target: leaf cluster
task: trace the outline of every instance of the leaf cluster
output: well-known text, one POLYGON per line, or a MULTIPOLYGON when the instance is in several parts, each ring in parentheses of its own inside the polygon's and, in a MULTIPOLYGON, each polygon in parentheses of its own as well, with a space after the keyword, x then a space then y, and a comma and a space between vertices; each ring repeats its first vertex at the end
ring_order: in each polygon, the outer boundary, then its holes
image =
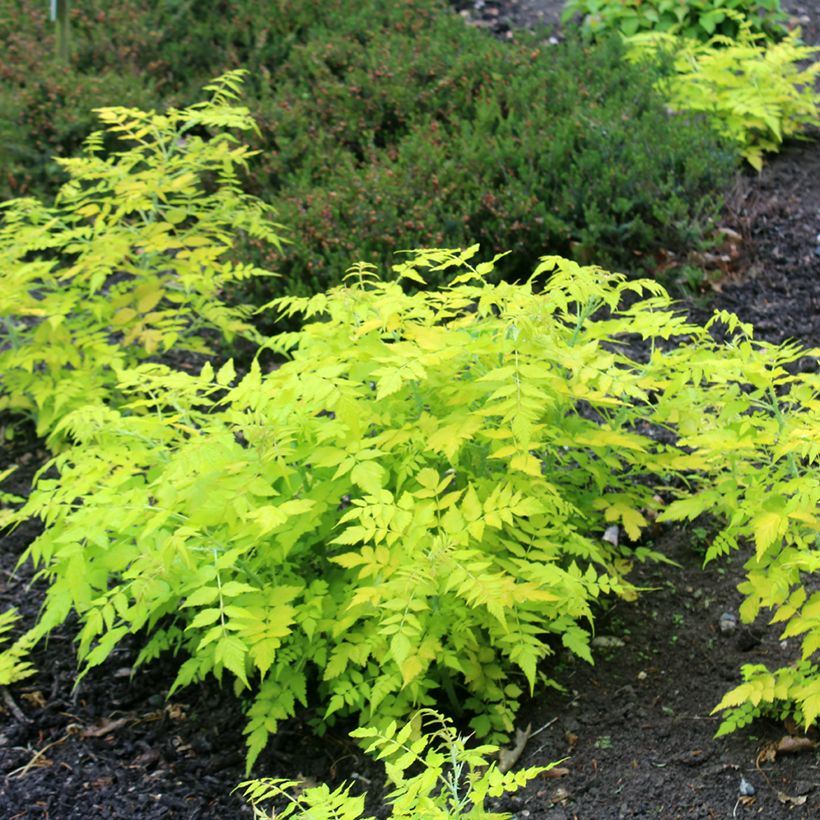
MULTIPOLYGON (((353 730, 352 735, 367 745, 367 752, 384 761, 388 778, 394 789, 386 798, 391 810, 390 818, 428 818, 432 820, 459 818, 466 820, 504 820, 511 816, 506 813, 488 813, 485 808, 485 799, 516 791, 538 776, 554 767, 557 763, 505 773, 490 759, 499 749, 489 743, 478 747, 467 747, 467 739, 457 733, 451 722, 433 710, 422 709, 400 728, 392 721, 381 731, 372 727, 353 730)), ((349 785, 342 785, 332 793, 326 785, 304 788, 297 782, 280 779, 264 778, 239 784, 244 797, 253 805, 258 818, 325 818, 329 820, 352 820, 363 817, 365 796, 351 796, 349 785), (259 804, 281 797, 288 801, 282 811, 269 814, 259 808, 259 804)))
POLYGON ((820 48, 799 45, 797 30, 776 43, 768 42, 760 35, 755 35, 748 24, 743 24, 735 40, 716 35, 704 44, 688 38, 652 34, 630 38, 630 59, 640 61, 666 53, 671 70, 657 85, 675 111, 704 114, 721 134, 737 146, 738 153, 759 171, 762 166, 764 152, 778 152, 784 140, 820 123, 818 108, 819 95, 815 90, 816 79, 820 73, 820 61, 811 61, 820 48))
MULTIPOLYGON (((15 642, 13 646, 0 652, 0 686, 5 686, 31 676, 35 670, 26 657, 33 643, 28 635, 24 635, 15 642)), ((0 647, 8 640, 8 634, 20 618, 16 610, 12 608, 0 614, 0 647)))
POLYGON ((786 18, 779 0, 566 0, 562 17, 564 23, 581 16, 581 30, 588 39, 596 39, 615 32, 628 37, 647 31, 674 34, 697 40, 706 41, 717 35, 730 38, 737 37, 743 22, 754 32, 770 39, 777 39, 786 33, 782 25, 786 18))
POLYGON ((779 668, 773 673, 763 664, 748 664, 741 667, 742 683, 727 693, 713 711, 725 711, 716 736, 725 735, 744 727, 761 716, 768 716, 783 721, 790 718, 799 724, 810 726, 820 713, 820 672, 817 665, 806 660, 800 660, 795 665, 779 668))
POLYGON ((247 309, 227 305, 224 294, 234 283, 266 272, 232 260, 233 243, 243 234, 280 246, 280 240, 270 207, 242 192, 237 175, 253 152, 232 134, 255 128, 247 109, 237 103, 242 72, 226 74, 206 87, 210 100, 164 113, 121 107, 99 109, 97 114, 106 129, 88 136, 82 157, 58 160, 69 177, 51 206, 31 198, 11 200, 0 207, 0 408, 31 414, 39 434, 47 436, 65 413, 88 402, 110 400, 117 370, 173 348, 207 353, 210 337, 254 336, 247 309))

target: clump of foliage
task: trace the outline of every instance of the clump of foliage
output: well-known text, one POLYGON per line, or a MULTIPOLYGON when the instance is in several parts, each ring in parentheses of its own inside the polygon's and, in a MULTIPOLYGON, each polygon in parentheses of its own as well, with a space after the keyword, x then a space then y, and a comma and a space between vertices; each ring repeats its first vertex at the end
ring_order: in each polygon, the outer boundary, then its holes
POLYGON ((784 140, 820 123, 818 108, 819 95, 815 90, 815 83, 820 71, 820 61, 809 62, 820 48, 799 45, 798 32, 792 32, 778 43, 767 42, 761 35, 755 35, 748 24, 742 24, 736 41, 714 36, 707 43, 666 35, 647 35, 631 39, 630 59, 640 61, 665 53, 671 70, 657 85, 659 91, 667 97, 670 106, 677 111, 704 114, 719 133, 735 144, 742 157, 759 171, 762 166, 764 152, 778 152, 784 140))
POLYGON ((108 400, 116 381, 115 371, 170 348, 208 352, 207 332, 230 339, 238 334, 254 336, 246 308, 231 307, 221 298, 230 284, 265 272, 252 266, 233 263, 231 253, 238 231, 279 246, 270 206, 242 193, 236 172, 253 153, 229 132, 254 128, 248 109, 236 103, 241 74, 234 71, 209 84, 210 100, 160 114, 122 107, 98 109, 98 116, 107 129, 88 138, 83 157, 58 161, 70 177, 51 206, 30 198, 8 201, 0 209, 0 408, 32 415, 40 435, 48 435, 62 415, 87 402, 108 400), (120 142, 121 150, 105 151, 106 136, 120 142))
MULTIPOLYGON (((29 638, 29 636, 24 636, 16 641, 12 648, 0 652, 0 686, 5 686, 31 676, 35 671, 27 656, 33 642, 29 638)), ((0 614, 0 646, 7 642, 8 634, 21 617, 13 607, 0 614)))
POLYGON ((782 24, 786 20, 779 0, 567 0, 562 17, 565 23, 580 15, 583 19, 581 25, 584 36, 594 39, 616 32, 629 37, 645 31, 665 32, 699 40, 710 40, 715 34, 731 38, 738 36, 740 22, 744 21, 751 30, 774 40, 785 33, 782 24))
POLYGON ((657 484, 681 487, 661 517, 675 521, 709 511, 728 522, 711 549, 716 555, 754 537, 744 618, 769 605, 801 628, 813 617, 798 597, 803 573, 811 570, 818 487, 808 470, 817 458, 817 400, 810 376, 790 376, 783 367, 804 351, 752 341, 750 330, 725 313, 703 328, 676 314, 664 288, 548 256, 527 283, 487 285, 493 263, 471 264, 476 246, 463 252, 425 251, 397 266, 398 282, 382 282, 364 263, 354 267, 346 284, 308 298, 282 297, 268 307, 306 322, 301 330, 272 337, 266 345, 291 358, 268 374, 256 363, 238 382, 232 362, 191 376, 153 363, 120 373, 121 407, 87 406, 60 420, 56 431, 77 443, 50 462, 60 478, 40 478, 19 518, 38 515, 48 527, 26 552, 50 585, 35 635, 44 636, 74 610, 79 618, 79 656, 87 670, 101 663, 129 632, 144 636, 140 664, 171 650, 183 661, 171 691, 212 674, 248 694, 248 765, 298 702, 323 704, 317 727, 347 713, 378 729, 441 696, 472 713, 477 734, 498 738, 510 732, 521 691, 539 683, 538 664, 558 643, 588 661, 594 602, 603 595, 635 596, 626 576, 633 559, 660 558, 641 544, 619 548, 600 537, 615 522, 637 543, 649 512, 658 510, 657 484), (423 283, 426 274, 454 276, 449 287, 407 294, 400 281, 423 283), (617 342, 636 332, 651 344, 647 358, 632 359, 617 342), (651 434, 659 426, 678 434, 675 443, 651 434), (723 323, 729 340, 718 343, 710 331, 723 323))
MULTIPOLYGON (((817 548, 820 532, 817 510, 820 503, 820 477, 817 466, 820 455, 820 403, 817 398, 820 380, 816 374, 792 375, 786 366, 806 354, 817 359, 820 350, 804 351, 796 343, 769 349, 765 360, 753 354, 751 327, 738 325, 739 334, 734 342, 740 361, 746 358, 738 383, 725 382, 720 408, 704 415, 698 429, 690 428, 677 443, 692 450, 693 468, 699 463, 709 480, 688 498, 676 500, 659 516, 659 520, 694 520, 705 512, 715 513, 725 522, 705 554, 706 564, 748 543, 754 543, 754 554, 745 562, 746 579, 738 587, 745 597, 739 611, 743 622, 751 623, 764 609, 774 612, 770 622, 785 624, 781 639, 800 637, 802 662, 770 672, 763 667, 744 667, 744 683, 729 692, 716 709, 735 708, 721 726, 720 734, 731 731, 776 702, 800 719, 807 729, 820 713, 820 681, 815 660, 820 644, 820 592, 811 592, 805 581, 818 571, 817 548)), ((686 391, 678 397, 680 413, 689 414, 686 391)))
MULTIPOLYGON (((726 711, 716 735, 721 736, 742 728, 761 716, 768 716, 784 721, 790 718, 800 725, 810 726, 820 713, 820 670, 816 664, 804 659, 791 666, 780 668, 773 673, 763 664, 746 664, 741 669, 743 683, 728 692, 713 711, 726 711)), ((815 615, 812 642, 815 648, 820 644, 820 630, 816 627, 819 620, 815 615)), ((812 610, 820 609, 820 599, 816 595, 812 610)), ((793 628, 790 633, 795 634, 793 628)))
MULTIPOLYGON (((490 759, 500 750, 494 745, 467 747, 467 739, 458 734, 451 722, 433 710, 421 710, 400 729, 392 720, 383 730, 363 728, 352 731, 352 736, 367 744, 367 752, 384 761, 388 778, 394 789, 386 798, 391 808, 390 818, 454 818, 492 820, 505 820, 511 816, 506 813, 488 813, 485 808, 485 799, 516 791, 532 779, 554 767, 556 763, 505 773, 490 759)), ((326 785, 305 788, 297 782, 280 779, 264 778, 239 784, 244 796, 254 806, 256 818, 268 820, 275 818, 315 818, 320 816, 329 820, 353 820, 363 817, 365 796, 351 796, 349 785, 342 785, 332 793, 326 785), (284 810, 270 814, 260 808, 260 804, 278 798, 286 801, 284 810)))
MULTIPOLYGON (((91 3, 78 1, 73 33, 77 45, 70 75, 53 77, 43 68, 28 63, 19 39, 35 24, 15 23, 5 38, 14 47, 13 74, 0 101, 18 132, 1 142, 37 152, 1 160, 0 185, 8 178, 17 190, 52 185, 57 173, 49 155, 71 153, 80 138, 87 93, 114 93, 145 108, 161 98, 178 104, 192 96, 194 84, 229 67, 248 67, 249 105, 262 127, 250 190, 265 200, 276 202, 295 239, 283 258, 251 241, 257 264, 279 270, 290 292, 305 294, 334 285, 353 257, 388 266, 396 249, 412 247, 457 247, 474 241, 511 250, 501 274, 530 268, 545 250, 626 269, 652 268, 655 251, 684 252, 708 234, 736 159, 708 125, 694 118, 670 117, 647 69, 624 65, 619 42, 588 49, 574 42, 546 48, 533 40, 502 44, 470 27, 441 0, 280 2, 274 14, 251 0, 224 0, 221 14, 200 14, 195 4, 123 2, 96 22, 91 3), (128 95, 117 83, 131 82, 128 95)), ((272 295, 256 283, 244 297, 262 304, 272 295)), ((19 8, 22 22, 35 13, 19 8)), ((25 45, 38 48, 32 33, 25 45)))

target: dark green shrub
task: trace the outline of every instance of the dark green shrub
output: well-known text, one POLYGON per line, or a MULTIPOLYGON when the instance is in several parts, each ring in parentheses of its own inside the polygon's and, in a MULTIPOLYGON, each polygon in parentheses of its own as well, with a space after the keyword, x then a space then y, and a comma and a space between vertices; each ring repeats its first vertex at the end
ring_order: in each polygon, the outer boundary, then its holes
POLYGON ((76 155, 87 135, 97 127, 97 118, 92 108, 117 105, 129 107, 149 108, 157 104, 156 95, 135 76, 123 76, 111 70, 95 75, 78 74, 66 75, 57 65, 48 65, 41 70, 37 79, 10 94, 0 94, 0 167, 3 171, 0 181, 0 191, 8 197, 39 192, 54 192, 65 180, 65 175, 53 158, 76 155))
POLYGON ((442 18, 425 36, 424 43, 435 43, 420 54, 417 41, 397 34, 369 50, 345 49, 341 38, 330 38, 309 51, 297 47, 281 70, 287 80, 262 116, 277 128, 275 146, 259 160, 276 190, 284 221, 293 227, 295 240, 279 269, 291 287, 319 288, 333 282, 353 252, 378 264, 388 264, 393 250, 422 245, 457 247, 475 237, 487 247, 511 248, 504 272, 521 271, 544 249, 625 268, 650 267, 656 250, 679 251, 697 241, 717 206, 734 160, 701 120, 670 115, 653 89, 650 74, 624 65, 620 45, 614 41, 591 50, 574 43, 547 51, 504 47, 472 31, 461 30, 457 20, 442 18), (453 49, 455 37, 464 38, 464 48, 453 49))
MULTIPOLYGON (((703 236, 733 166, 733 159, 703 121, 670 115, 654 89, 650 70, 625 64, 618 42, 587 49, 576 43, 543 49, 535 43, 502 44, 469 27, 437 0, 339 0, 258 4, 243 0, 205 3, 127 0, 108 12, 95 12, 89 2, 75 3, 73 70, 64 79, 28 63, 30 48, 50 49, 45 16, 22 12, 21 0, 0 0, 29 21, 17 29, 0 25, 0 45, 11 42, 18 68, 4 70, 0 106, 14 113, 5 156, 0 159, 0 194, 54 187, 50 154, 76 152, 90 104, 125 102, 145 108, 165 101, 181 106, 193 97, 192 86, 235 65, 249 68, 248 103, 263 132, 254 146, 262 150, 249 189, 278 207, 295 240, 284 258, 257 256, 261 265, 280 271, 289 291, 306 292, 334 284, 353 257, 388 265, 397 249, 422 246, 458 247, 476 239, 486 247, 512 250, 500 274, 516 276, 546 250, 623 269, 651 269, 656 251, 683 252, 703 236)), ((250 295, 263 302, 269 292, 250 295)))
POLYGON ((54 30, 48 19, 48 3, 25 0, 0 0, 0 111, 0 199, 27 194, 53 194, 61 181, 52 157, 75 155, 96 121, 91 109, 96 106, 131 105, 142 108, 189 104, 197 99, 199 87, 228 68, 250 68, 248 87, 256 97, 269 87, 270 69, 280 63, 303 32, 340 10, 342 2, 270 0, 266 3, 237 0, 129 0, 103 5, 92 0, 73 0, 71 7, 71 65, 54 65, 54 30))

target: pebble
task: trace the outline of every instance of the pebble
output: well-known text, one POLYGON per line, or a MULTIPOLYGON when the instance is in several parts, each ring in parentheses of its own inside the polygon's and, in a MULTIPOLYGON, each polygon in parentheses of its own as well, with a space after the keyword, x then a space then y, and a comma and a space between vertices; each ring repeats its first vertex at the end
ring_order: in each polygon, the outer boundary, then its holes
POLYGON ((620 648, 624 646, 624 641, 617 637, 613 636, 599 636, 592 639, 591 644, 593 647, 603 649, 616 648, 620 648))
POLYGON ((742 796, 751 796, 755 794, 756 790, 752 784, 750 783, 741 775, 741 779, 739 789, 739 794, 742 796))
POLYGON ((719 626, 721 633, 726 635, 731 634, 737 629, 737 618, 733 613, 725 612, 721 614, 719 621, 719 626))
POLYGON ((610 525, 605 531, 601 539, 607 541, 615 546, 618 546, 619 540, 619 525, 610 525))

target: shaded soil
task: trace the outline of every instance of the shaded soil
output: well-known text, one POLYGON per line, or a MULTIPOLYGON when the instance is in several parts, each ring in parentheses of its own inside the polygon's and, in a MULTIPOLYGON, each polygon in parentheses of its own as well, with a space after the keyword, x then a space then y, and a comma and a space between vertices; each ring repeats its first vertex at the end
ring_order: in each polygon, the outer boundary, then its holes
MULTIPOLYGON (((563 777, 540 779, 496 808, 514 812, 517 818, 604 820, 611 818, 800 818, 820 815, 820 770, 817 750, 787 755, 756 765, 760 752, 787 732, 785 726, 766 721, 727 738, 713 739, 718 720, 708 712, 736 680, 741 663, 764 662, 775 665, 794 657, 795 642, 780 643, 777 630, 762 623, 722 632, 720 616, 737 615, 742 556, 702 571, 702 533, 676 528, 656 532, 655 546, 681 565, 636 567, 635 578, 648 590, 635 604, 613 603, 598 621, 598 636, 623 644, 599 648, 595 667, 564 657, 546 671, 567 690, 542 692, 522 707, 519 722, 535 731, 517 765, 535 765, 565 757, 563 777), (755 788, 755 795, 740 799, 741 775, 755 788)), ((165 697, 177 667, 171 658, 132 673, 137 645, 122 645, 107 663, 77 684, 70 623, 35 652, 37 675, 0 693, 0 818, 221 818, 251 816, 251 810, 229 792, 243 777, 243 715, 233 695, 212 682, 165 697)), ((692 313, 705 316, 715 307, 726 307, 755 324, 759 338, 776 341, 794 337, 808 346, 820 346, 820 151, 814 142, 794 142, 766 165, 762 174, 745 173, 727 207, 726 222, 740 237, 716 289, 689 303, 692 313)), ((339 783, 352 777, 370 791, 369 811, 384 815, 383 784, 379 771, 346 736, 345 726, 318 740, 310 733, 305 719, 289 721, 259 760, 257 774, 339 783)), ((13 604, 30 620, 35 616, 44 589, 23 569, 15 574, 16 558, 38 532, 33 522, 0 539, 0 612, 13 604)), ((560 2, 485 2, 453 3, 502 37, 515 36, 513 26, 557 19, 560 2)), ((21 465, 7 490, 24 492, 45 454, 34 440, 20 440, 0 456, 0 466, 21 465)), ((802 22, 806 39, 817 43, 817 3, 784 3, 802 22)))

